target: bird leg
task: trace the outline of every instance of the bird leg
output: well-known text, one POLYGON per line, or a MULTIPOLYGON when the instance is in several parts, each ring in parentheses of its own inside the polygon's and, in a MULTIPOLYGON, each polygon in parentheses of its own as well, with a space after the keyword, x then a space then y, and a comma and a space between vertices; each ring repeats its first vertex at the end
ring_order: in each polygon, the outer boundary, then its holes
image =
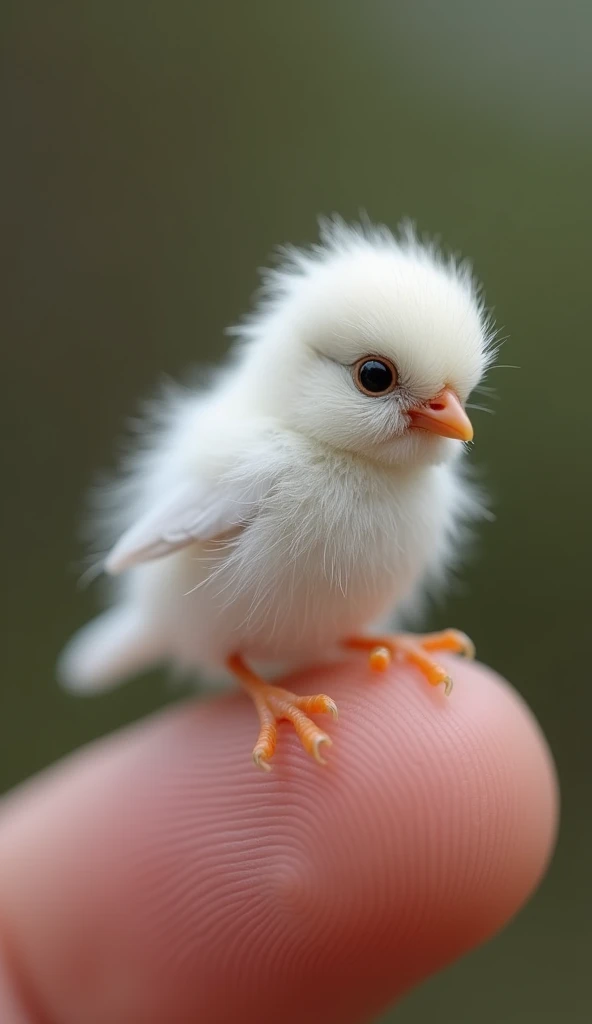
POLYGON ((318 763, 325 764, 319 749, 324 743, 330 747, 332 740, 307 716, 318 713, 329 713, 337 719, 337 706, 331 698, 322 694, 307 696, 299 696, 282 688, 268 683, 253 672, 238 653, 227 658, 227 667, 237 678, 248 695, 252 698, 260 719, 260 730, 257 742, 253 750, 253 760, 257 766, 266 770, 272 769, 269 761, 275 751, 277 739, 277 721, 287 720, 292 723, 303 747, 318 763))
POLYGON ((449 629, 441 632, 422 635, 403 634, 375 637, 360 636, 347 639, 344 644, 346 648, 369 651, 369 664, 374 671, 383 672, 388 668, 393 658, 415 666, 432 686, 444 685, 446 696, 451 693, 453 682, 447 672, 430 656, 431 652, 446 651, 463 654, 469 658, 474 657, 475 649, 470 639, 460 631, 449 629))

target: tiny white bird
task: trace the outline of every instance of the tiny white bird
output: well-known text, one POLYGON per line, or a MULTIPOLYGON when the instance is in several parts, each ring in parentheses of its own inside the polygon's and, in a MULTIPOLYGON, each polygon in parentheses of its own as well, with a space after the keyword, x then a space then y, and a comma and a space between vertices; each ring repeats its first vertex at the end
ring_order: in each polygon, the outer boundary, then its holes
POLYGON ((479 501, 461 470, 463 446, 474 434, 464 405, 493 358, 493 332, 469 269, 419 241, 409 227, 396 237, 383 227, 349 226, 338 219, 321 223, 321 242, 309 251, 285 250, 281 268, 266 272, 263 294, 254 314, 233 332, 239 339, 234 360, 202 391, 167 396, 119 483, 108 494, 102 522, 115 543, 103 564, 107 574, 120 575, 112 608, 77 633, 60 658, 59 673, 66 686, 79 692, 103 690, 154 663, 167 662, 222 678, 236 677, 255 702, 261 730, 252 755, 259 766, 267 768, 276 744, 276 722, 291 721, 305 749, 321 762, 320 748, 331 740, 308 716, 338 710, 326 695, 299 697, 266 681, 253 666, 268 674, 272 665, 291 667, 328 658, 345 647, 370 651, 370 665, 381 671, 393 655, 414 664, 433 686, 452 682, 431 655, 439 649, 472 653, 469 638, 453 630, 427 636, 383 633, 386 623, 443 575, 459 550, 463 521, 479 513, 479 501))

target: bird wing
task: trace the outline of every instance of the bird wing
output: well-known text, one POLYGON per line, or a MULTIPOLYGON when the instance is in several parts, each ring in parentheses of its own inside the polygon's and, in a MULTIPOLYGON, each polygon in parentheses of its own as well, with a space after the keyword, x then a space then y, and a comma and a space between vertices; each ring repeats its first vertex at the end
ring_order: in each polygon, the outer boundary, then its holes
POLYGON ((163 557, 196 541, 206 542, 252 520, 257 513, 259 504, 271 487, 272 479, 267 473, 249 474, 242 473, 224 475, 214 482, 202 479, 183 482, 159 501, 126 531, 107 556, 104 569, 110 574, 116 575, 140 563, 163 557))

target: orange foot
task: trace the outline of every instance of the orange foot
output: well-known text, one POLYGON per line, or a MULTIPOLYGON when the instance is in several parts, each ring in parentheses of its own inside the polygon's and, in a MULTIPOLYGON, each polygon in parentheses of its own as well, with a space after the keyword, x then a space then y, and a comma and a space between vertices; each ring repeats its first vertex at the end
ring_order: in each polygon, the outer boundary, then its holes
POLYGON ((326 763, 321 756, 320 747, 324 744, 330 746, 332 742, 329 736, 318 727, 308 716, 313 713, 329 713, 336 719, 338 714, 336 704, 330 697, 323 695, 299 696, 277 686, 269 684, 250 670, 241 656, 236 653, 227 659, 227 667, 238 678, 246 692, 252 697, 259 716, 260 728, 259 736, 253 751, 253 760, 257 766, 267 771, 271 770, 270 759, 275 751, 277 740, 277 721, 286 720, 291 722, 304 748, 320 764, 326 763))
POLYGON ((451 628, 442 632, 423 635, 400 634, 384 637, 354 637, 347 640, 344 645, 351 649, 366 650, 370 652, 369 660, 371 668, 379 673, 385 671, 391 663, 392 658, 409 663, 418 668, 430 684, 434 686, 444 684, 445 694, 449 696, 453 685, 452 679, 447 673, 429 654, 433 651, 447 651, 464 654, 468 658, 474 657, 475 651, 473 642, 464 634, 451 628))

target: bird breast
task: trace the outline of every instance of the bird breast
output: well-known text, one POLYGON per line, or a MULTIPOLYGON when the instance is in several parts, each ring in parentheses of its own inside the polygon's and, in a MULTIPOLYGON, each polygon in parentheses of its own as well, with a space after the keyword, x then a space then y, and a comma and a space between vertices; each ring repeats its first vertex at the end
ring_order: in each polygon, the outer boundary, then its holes
POLYGON ((201 646, 239 650, 258 658, 289 659, 306 655, 314 656, 389 612, 413 590, 430 564, 437 560, 443 539, 445 489, 438 468, 404 473, 372 468, 352 457, 303 457, 301 452, 298 464, 282 474, 258 514, 244 530, 220 543, 183 555, 186 572, 184 617, 188 631, 199 623, 205 634, 201 646))

